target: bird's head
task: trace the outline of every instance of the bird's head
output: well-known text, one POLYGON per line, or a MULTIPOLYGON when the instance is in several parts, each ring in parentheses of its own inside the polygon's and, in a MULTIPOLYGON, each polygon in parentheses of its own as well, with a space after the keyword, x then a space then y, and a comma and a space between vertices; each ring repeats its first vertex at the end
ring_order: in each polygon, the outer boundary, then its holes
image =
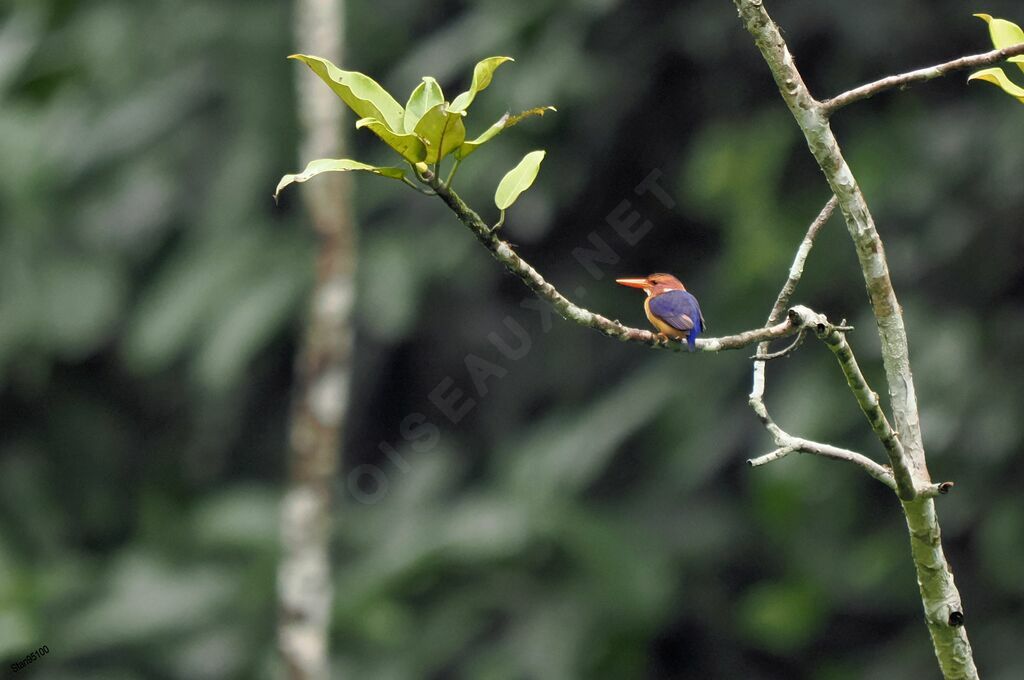
POLYGON ((661 273, 655 273, 643 278, 630 278, 616 279, 616 283, 625 286, 644 290, 648 296, 657 295, 672 290, 685 290, 684 285, 675 277, 669 274, 661 273))

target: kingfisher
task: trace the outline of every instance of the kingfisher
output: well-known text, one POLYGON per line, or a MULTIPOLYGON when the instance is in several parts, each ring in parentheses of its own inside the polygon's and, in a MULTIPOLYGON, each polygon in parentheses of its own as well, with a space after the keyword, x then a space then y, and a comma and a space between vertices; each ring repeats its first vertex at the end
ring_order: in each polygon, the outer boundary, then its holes
POLYGON ((708 328, 697 300, 675 276, 663 273, 655 273, 643 278, 628 278, 616 279, 616 283, 629 287, 642 289, 646 294, 644 305, 646 315, 651 324, 663 335, 680 340, 685 339, 691 352, 696 351, 695 341, 698 335, 708 328))

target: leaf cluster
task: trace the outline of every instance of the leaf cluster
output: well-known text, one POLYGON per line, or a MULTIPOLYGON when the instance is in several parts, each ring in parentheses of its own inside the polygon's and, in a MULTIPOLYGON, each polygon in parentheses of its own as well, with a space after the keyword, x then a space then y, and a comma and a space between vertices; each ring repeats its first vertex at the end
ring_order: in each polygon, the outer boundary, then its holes
MULTIPOLYGON (((478 94, 490 86, 496 69, 513 58, 502 56, 487 57, 475 65, 469 88, 448 102, 437 79, 428 76, 410 93, 405 108, 376 81, 362 73, 342 70, 326 59, 310 55, 298 54, 289 57, 304 63, 339 96, 359 118, 355 124, 356 129, 368 129, 405 161, 413 178, 424 184, 437 175, 441 161, 452 155, 454 161, 447 181, 449 185, 459 164, 483 145, 526 118, 555 110, 553 106, 536 107, 514 115, 506 113, 477 137, 468 140, 465 120, 469 108, 478 94)), ((275 200, 284 188, 293 183, 306 181, 323 172, 362 171, 399 180, 419 189, 404 167, 379 167, 348 159, 318 159, 310 162, 302 172, 284 175, 275 190, 275 200)), ((494 203, 503 213, 534 182, 545 154, 542 150, 529 152, 498 184, 494 203)))

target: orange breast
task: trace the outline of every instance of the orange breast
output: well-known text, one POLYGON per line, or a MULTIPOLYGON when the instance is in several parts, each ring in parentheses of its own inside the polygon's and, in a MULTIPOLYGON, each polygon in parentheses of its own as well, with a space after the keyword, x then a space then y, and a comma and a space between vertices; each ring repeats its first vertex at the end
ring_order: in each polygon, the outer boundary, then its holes
POLYGON ((651 324, 661 333, 674 338, 684 338, 686 333, 675 328, 663 321, 652 313, 649 305, 650 297, 647 297, 644 302, 644 307, 646 315, 651 324))

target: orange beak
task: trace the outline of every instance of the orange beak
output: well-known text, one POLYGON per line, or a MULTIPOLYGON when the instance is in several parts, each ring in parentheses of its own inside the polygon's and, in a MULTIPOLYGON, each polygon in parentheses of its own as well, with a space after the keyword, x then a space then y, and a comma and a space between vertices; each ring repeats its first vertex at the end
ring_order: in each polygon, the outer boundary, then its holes
POLYGON ((647 278, 623 278, 621 279, 616 279, 616 283, 625 286, 633 288, 645 289, 650 287, 650 284, 647 278))

